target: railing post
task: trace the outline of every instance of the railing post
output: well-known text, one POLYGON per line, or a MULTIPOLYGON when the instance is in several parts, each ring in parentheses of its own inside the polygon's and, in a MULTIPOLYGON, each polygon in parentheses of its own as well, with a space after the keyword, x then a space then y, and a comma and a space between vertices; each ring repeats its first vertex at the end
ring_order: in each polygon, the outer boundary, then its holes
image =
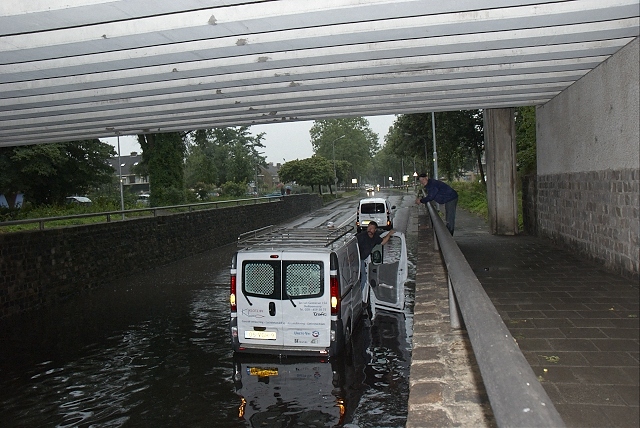
POLYGON ((452 329, 462 329, 459 314, 459 310, 454 291, 452 285, 451 279, 449 275, 447 275, 448 286, 449 302, 450 322, 452 329))
MULTIPOLYGON (((429 216, 430 222, 433 233, 434 249, 435 251, 439 251, 440 250, 436 231, 434 224, 433 217, 432 219, 430 214, 429 216)), ((427 210, 427 214, 429 214, 428 209, 427 210)))

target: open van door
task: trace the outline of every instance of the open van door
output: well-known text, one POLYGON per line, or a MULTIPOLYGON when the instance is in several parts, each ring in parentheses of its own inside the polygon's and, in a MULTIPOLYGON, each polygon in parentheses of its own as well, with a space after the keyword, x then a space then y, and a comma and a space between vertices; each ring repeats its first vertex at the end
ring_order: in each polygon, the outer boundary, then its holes
POLYGON ((372 250, 370 263, 368 263, 368 281, 371 292, 369 296, 373 315, 376 310, 384 310, 400 312, 404 310, 405 303, 404 286, 408 276, 407 255, 405 235, 399 232, 395 232, 384 247, 378 245, 372 250))

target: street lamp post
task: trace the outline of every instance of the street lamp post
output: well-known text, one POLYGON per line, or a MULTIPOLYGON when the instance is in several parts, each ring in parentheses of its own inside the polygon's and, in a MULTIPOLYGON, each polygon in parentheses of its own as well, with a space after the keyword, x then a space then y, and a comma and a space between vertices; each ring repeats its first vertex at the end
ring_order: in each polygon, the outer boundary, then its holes
MULTIPOLYGON (((438 172, 437 157, 436 140, 435 121, 435 117, 434 112, 431 112, 432 120, 432 124, 433 146, 433 155, 434 175, 434 179, 438 179, 438 172)), ((426 139, 425 141, 425 151, 426 149, 426 139)))
POLYGON ((123 186, 122 171, 121 153, 120 144, 120 132, 116 131, 117 138, 118 154, 119 171, 120 193, 120 197, 122 217, 123 221, 125 219, 124 208, 123 186))

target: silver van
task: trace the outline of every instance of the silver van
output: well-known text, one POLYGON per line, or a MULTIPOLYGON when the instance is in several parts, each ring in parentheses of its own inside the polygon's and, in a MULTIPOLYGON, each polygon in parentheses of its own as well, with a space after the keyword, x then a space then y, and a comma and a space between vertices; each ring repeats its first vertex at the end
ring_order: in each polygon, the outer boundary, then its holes
POLYGON ((363 293, 359 284, 360 268, 358 245, 352 227, 321 229, 289 228, 276 229, 270 227, 240 235, 238 239, 239 249, 232 258, 230 293, 230 331, 234 351, 242 353, 266 353, 280 355, 304 355, 333 356, 339 354, 348 342, 364 311, 363 293))

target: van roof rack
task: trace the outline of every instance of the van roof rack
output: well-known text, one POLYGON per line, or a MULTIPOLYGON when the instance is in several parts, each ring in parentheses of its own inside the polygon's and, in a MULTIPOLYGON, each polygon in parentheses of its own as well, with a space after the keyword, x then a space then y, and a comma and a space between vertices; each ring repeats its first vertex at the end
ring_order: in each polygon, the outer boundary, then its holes
POLYGON ((240 234, 237 240, 237 245, 244 248, 257 247, 281 248, 290 247, 316 247, 320 245, 327 247, 331 245, 346 235, 354 230, 354 226, 345 226, 338 228, 329 227, 325 229, 319 228, 298 228, 284 227, 278 228, 272 225, 240 234))

